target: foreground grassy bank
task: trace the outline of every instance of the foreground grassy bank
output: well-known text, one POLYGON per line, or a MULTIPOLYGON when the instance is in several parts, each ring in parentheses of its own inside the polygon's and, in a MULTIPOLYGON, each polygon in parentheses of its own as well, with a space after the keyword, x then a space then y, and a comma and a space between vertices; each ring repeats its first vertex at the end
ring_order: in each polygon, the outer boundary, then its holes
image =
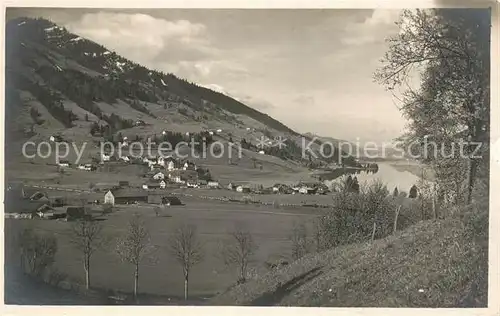
POLYGON ((241 285, 236 286, 211 300, 211 304, 220 305, 260 305, 357 307, 487 307, 487 279, 488 213, 472 208, 446 219, 435 221, 424 221, 386 238, 370 242, 339 247, 322 253, 309 255, 287 266, 281 267, 241 285))

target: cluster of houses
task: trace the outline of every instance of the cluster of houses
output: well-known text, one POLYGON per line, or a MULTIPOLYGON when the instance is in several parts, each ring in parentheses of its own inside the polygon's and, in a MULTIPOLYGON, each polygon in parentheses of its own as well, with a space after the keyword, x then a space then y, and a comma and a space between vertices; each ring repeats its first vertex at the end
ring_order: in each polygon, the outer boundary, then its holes
MULTIPOLYGON (((83 164, 79 164, 77 167, 77 169, 87 171, 93 171, 97 170, 97 166, 94 164, 90 163, 87 163, 83 164)), ((57 164, 59 167, 64 168, 69 168, 73 165, 67 160, 59 160, 57 164)))
POLYGON ((173 196, 169 196, 159 191, 154 192, 148 191, 132 188, 125 188, 115 188, 111 190, 108 190, 104 196, 104 203, 109 205, 124 204, 146 203, 149 204, 159 204, 171 206, 172 205, 182 205, 182 203, 178 197, 173 196))
POLYGON ((278 183, 268 188, 264 188, 261 186, 257 188, 253 188, 247 185, 238 185, 233 183, 229 183, 227 187, 228 190, 244 193, 269 194, 322 194, 326 194, 330 191, 327 186, 322 183, 307 183, 301 182, 295 185, 290 185, 282 184, 278 183))
POLYGON ((6 190, 5 207, 5 218, 26 219, 40 218, 47 219, 57 219, 62 218, 69 221, 77 219, 81 219, 87 216, 84 206, 80 205, 71 205, 71 201, 65 198, 58 196, 49 196, 44 192, 33 189, 26 188, 22 185, 9 185, 6 190))
MULTIPOLYGON (((33 188, 26 188, 22 185, 9 185, 6 191, 5 208, 5 218, 24 219, 63 219, 67 221, 92 218, 92 214, 103 214, 103 209, 97 200, 92 203, 88 203, 87 200, 74 200, 58 196, 50 196, 45 192, 37 191, 33 188)), ((109 205, 142 203, 166 205, 183 205, 178 197, 167 195, 166 191, 148 191, 136 188, 127 187, 123 182, 104 193, 104 203, 109 205)))
POLYGON ((186 187, 193 188, 206 187, 215 189, 220 187, 218 181, 214 181, 210 179, 200 179, 200 174, 203 174, 204 170, 198 168, 195 163, 188 160, 181 160, 170 156, 164 157, 143 158, 142 162, 148 164, 149 170, 145 176, 150 179, 142 185, 142 188, 146 190, 153 189, 164 189, 167 187, 167 183, 171 183, 179 185, 185 185, 186 187))

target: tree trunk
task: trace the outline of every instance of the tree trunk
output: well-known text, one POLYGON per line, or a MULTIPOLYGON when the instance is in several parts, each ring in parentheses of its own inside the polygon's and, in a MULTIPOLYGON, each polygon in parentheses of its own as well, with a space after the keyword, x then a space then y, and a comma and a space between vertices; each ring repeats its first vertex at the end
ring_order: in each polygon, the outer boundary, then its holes
POLYGON ((242 263, 241 268, 240 274, 240 278, 241 282, 245 282, 246 280, 246 271, 247 263, 245 259, 242 263))
POLYGON ((188 296, 188 274, 185 275, 184 286, 184 298, 187 302, 188 296))
POLYGON ((139 278, 139 266, 137 263, 135 269, 134 287, 134 298, 137 299, 139 278))
POLYGON ((436 197, 432 196, 432 203, 433 219, 436 220, 437 218, 437 214, 436 205, 435 198, 436 197))
POLYGON ((84 267, 86 275, 86 289, 89 290, 90 286, 90 260, 88 258, 84 260, 86 261, 85 262, 84 267))
POLYGON ((473 189, 475 177, 476 160, 475 162, 474 158, 470 157, 469 160, 468 180, 468 185, 467 200, 467 204, 471 204, 472 200, 473 189))
POLYGON ((374 222, 373 227, 373 229, 371 239, 372 243, 374 241, 376 229, 376 222, 374 222))
POLYGON ((393 228, 393 232, 394 234, 397 230, 397 223, 399 214, 401 207, 401 205, 397 207, 394 220, 393 228))

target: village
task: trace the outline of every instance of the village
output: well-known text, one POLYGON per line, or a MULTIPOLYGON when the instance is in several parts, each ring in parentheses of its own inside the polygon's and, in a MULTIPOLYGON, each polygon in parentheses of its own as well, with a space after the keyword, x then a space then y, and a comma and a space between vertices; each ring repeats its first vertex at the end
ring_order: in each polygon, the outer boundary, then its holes
POLYGON ((141 166, 143 171, 141 176, 144 180, 141 185, 133 184, 125 180, 114 183, 96 184, 89 190, 71 190, 63 199, 57 192, 64 189, 53 190, 51 186, 12 184, 7 187, 9 205, 6 209, 5 217, 14 218, 74 219, 88 217, 98 209, 127 204, 147 204, 165 206, 182 204, 178 197, 172 196, 175 190, 193 190, 201 192, 218 190, 217 194, 208 194, 234 202, 245 202, 249 195, 326 195, 331 191, 326 185, 320 182, 300 182, 295 185, 277 183, 270 187, 265 187, 261 185, 231 182, 227 183, 221 183, 212 177, 208 169, 197 165, 188 159, 175 158, 171 156, 132 158, 128 156, 120 156, 102 152, 100 164, 95 158, 93 163, 86 163, 75 165, 66 160, 60 160, 57 165, 59 172, 63 173, 70 169, 74 169, 90 172, 99 172, 111 166, 136 165, 141 166), (237 194, 248 194, 239 199, 230 192, 237 194))

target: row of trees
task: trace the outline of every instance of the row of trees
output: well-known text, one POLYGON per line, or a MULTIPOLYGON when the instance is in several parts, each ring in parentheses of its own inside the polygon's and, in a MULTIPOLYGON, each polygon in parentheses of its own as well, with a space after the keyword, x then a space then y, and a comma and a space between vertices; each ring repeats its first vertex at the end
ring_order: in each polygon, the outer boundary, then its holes
MULTIPOLYGON (((438 217, 436 213, 429 214, 422 211, 430 208, 431 200, 421 193, 420 200, 411 204, 409 210, 402 210, 402 201, 400 196, 393 196, 382 182, 375 181, 368 185, 361 186, 359 194, 352 192, 348 185, 347 177, 344 177, 334 198, 335 208, 314 221, 309 229, 304 222, 294 224, 290 235, 292 260, 296 260, 312 252, 318 252, 342 245, 381 238, 421 220, 438 217), (422 213, 416 211, 421 207, 422 213)), ((152 242, 149 228, 141 215, 135 215, 129 222, 125 231, 116 241, 114 249, 117 256, 124 262, 134 266, 134 298, 139 292, 139 283, 142 265, 146 262, 155 259, 158 250, 163 250, 152 242)), ((192 269, 205 259, 204 245, 200 241, 196 226, 184 224, 178 227, 169 237, 165 251, 177 261, 182 268, 184 283, 184 299, 188 298, 189 281, 192 269)), ((249 266, 258 247, 251 233, 242 226, 238 225, 229 233, 229 237, 220 241, 220 251, 215 254, 227 267, 236 267, 238 274, 237 284, 248 280, 249 266)), ((72 224, 70 232, 70 240, 80 252, 84 271, 86 288, 91 288, 91 261, 97 250, 107 249, 112 241, 107 237, 99 221, 83 220, 72 224)), ((44 237, 34 234, 32 230, 24 230, 21 236, 21 264, 28 273, 39 276, 54 262, 54 257, 57 250, 57 241, 51 237, 44 237)))
MULTIPOLYGON (((136 214, 129 222, 126 231, 116 240, 115 252, 122 262, 130 264, 134 267, 134 298, 136 299, 139 292, 139 286, 140 268, 143 263, 154 258, 159 247, 152 243, 149 229, 141 215, 136 214)), ((28 228, 21 231, 19 244, 21 257, 21 266, 26 273, 36 277, 42 277, 54 262, 58 248, 57 241, 53 236, 35 233, 33 229, 28 228)), ((189 278, 193 267, 203 261, 205 257, 202 244, 199 239, 196 226, 187 224, 183 224, 176 229, 168 240, 168 245, 165 250, 179 263, 182 268, 184 280, 184 299, 188 299, 189 278)), ((91 288, 91 262, 96 251, 106 249, 113 242, 106 235, 100 222, 91 220, 81 220, 72 224, 69 233, 70 241, 80 253, 85 275, 85 286, 87 290, 91 288)), ((236 267, 238 272, 238 284, 246 281, 251 258, 255 253, 257 246, 250 232, 238 225, 229 235, 229 239, 224 239, 220 244, 220 251, 216 255, 221 258, 225 265, 229 267, 236 267)))

